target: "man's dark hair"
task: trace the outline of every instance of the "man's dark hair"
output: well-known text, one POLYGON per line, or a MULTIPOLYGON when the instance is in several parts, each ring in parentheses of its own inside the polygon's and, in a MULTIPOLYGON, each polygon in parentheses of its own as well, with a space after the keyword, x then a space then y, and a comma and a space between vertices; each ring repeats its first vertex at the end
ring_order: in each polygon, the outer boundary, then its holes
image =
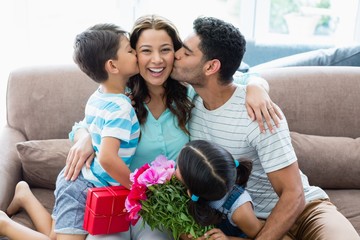
POLYGON ((75 62, 83 72, 89 76, 90 78, 99 83, 103 82, 108 79, 108 74, 105 69, 105 65, 106 61, 113 59, 117 60, 117 52, 120 47, 119 41, 121 37, 125 37, 129 34, 118 26, 113 24, 98 24, 89 28, 83 32, 77 35, 75 39, 74 48, 73 58, 75 62))
POLYGON ((193 27, 195 32, 199 37, 201 42, 200 43, 199 48, 204 55, 204 60, 218 59, 221 63, 220 76, 222 82, 226 84, 232 81, 232 77, 240 65, 246 49, 246 42, 244 37, 238 29, 231 24, 219 19, 211 17, 201 17, 194 20, 193 27))

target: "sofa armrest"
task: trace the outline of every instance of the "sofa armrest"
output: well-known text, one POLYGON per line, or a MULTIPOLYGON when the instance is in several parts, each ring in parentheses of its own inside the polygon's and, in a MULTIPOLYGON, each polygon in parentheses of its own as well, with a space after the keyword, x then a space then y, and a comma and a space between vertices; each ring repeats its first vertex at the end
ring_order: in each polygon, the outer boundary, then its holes
POLYGON ((10 127, 6 126, 0 130, 0 186, 0 210, 6 210, 13 196, 16 184, 21 180, 22 173, 20 160, 18 156, 15 143, 26 140, 24 135, 20 132, 10 127))

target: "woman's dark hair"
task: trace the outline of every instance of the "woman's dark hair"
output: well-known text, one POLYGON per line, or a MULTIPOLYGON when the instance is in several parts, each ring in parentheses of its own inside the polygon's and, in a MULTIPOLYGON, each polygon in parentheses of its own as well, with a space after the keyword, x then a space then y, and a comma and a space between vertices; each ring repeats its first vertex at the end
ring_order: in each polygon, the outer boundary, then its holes
POLYGON ((76 36, 74 44, 74 50, 73 57, 74 61, 84 73, 88 75, 92 79, 96 82, 101 83, 108 79, 108 74, 105 68, 105 64, 108 60, 113 59, 117 60, 117 53, 120 46, 119 40, 123 37, 127 37, 128 33, 119 27, 113 24, 106 24, 98 24, 91 27, 76 36))
POLYGON ((224 214, 212 208, 208 205, 208 201, 214 201, 222 199, 233 187, 236 184, 245 187, 250 175, 252 168, 252 161, 245 159, 239 160, 240 165, 236 168, 234 159, 230 153, 222 147, 214 143, 203 140, 194 140, 185 145, 179 154, 177 161, 177 167, 179 168, 185 187, 193 194, 199 197, 198 201, 189 201, 188 210, 198 224, 205 226, 220 223, 224 214))
MULTIPOLYGON (((187 96, 187 89, 184 85, 173 79, 170 76, 164 84, 166 100, 166 107, 177 117, 179 126, 185 133, 190 134, 186 128, 186 124, 190 117, 190 112, 193 105, 187 96)), ((174 46, 174 50, 176 51, 181 48, 182 44, 178 31, 174 24, 167 19, 156 15, 146 15, 137 19, 134 25, 130 38, 130 43, 132 48, 136 49, 136 45, 140 36, 143 31, 148 29, 165 30, 171 38, 174 46)), ((141 75, 137 74, 128 80, 128 86, 131 90, 135 103, 134 107, 136 111, 140 124, 145 123, 148 112, 144 105, 145 99, 150 97, 145 81, 141 75)))

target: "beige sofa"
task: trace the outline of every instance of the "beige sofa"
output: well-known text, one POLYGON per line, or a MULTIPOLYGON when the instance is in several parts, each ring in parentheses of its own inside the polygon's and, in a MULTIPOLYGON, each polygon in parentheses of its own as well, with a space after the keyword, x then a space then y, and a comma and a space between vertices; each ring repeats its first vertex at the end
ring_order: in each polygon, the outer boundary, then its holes
MULTIPOLYGON (((281 106, 288 120, 295 150, 298 156, 301 169, 309 178, 310 183, 324 188, 338 208, 351 222, 360 233, 360 114, 360 67, 294 67, 264 70, 260 73, 269 81, 271 98, 281 106)), ((16 183, 21 180, 26 180, 42 203, 51 211, 53 203, 53 190, 56 177, 65 162, 66 154, 71 145, 66 139, 73 123, 83 117, 84 107, 88 96, 96 89, 97 85, 77 69, 76 65, 63 65, 59 66, 42 66, 18 69, 10 73, 7 92, 7 126, 0 130, 0 209, 5 210, 12 199, 16 183)), ((32 226, 23 211, 12 218, 28 226, 32 226)))

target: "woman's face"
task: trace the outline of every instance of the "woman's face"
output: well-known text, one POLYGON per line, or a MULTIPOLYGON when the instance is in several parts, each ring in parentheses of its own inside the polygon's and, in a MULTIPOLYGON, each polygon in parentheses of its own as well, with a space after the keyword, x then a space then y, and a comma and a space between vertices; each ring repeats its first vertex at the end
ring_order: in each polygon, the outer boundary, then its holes
POLYGON ((162 86, 169 76, 172 70, 174 61, 174 49, 173 42, 171 38, 165 30, 146 29, 141 33, 136 46, 136 51, 138 60, 139 70, 141 75, 144 79, 146 81, 147 85, 162 86))

